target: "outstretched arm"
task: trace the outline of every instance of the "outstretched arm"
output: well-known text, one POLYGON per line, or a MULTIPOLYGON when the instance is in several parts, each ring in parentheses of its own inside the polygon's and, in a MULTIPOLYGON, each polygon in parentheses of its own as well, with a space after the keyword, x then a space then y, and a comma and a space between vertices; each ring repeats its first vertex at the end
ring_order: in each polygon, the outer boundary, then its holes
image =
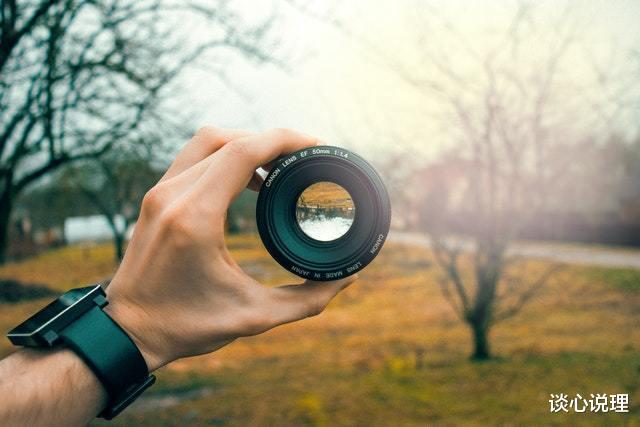
MULTIPOLYGON (((242 271, 229 254, 224 241, 224 222, 228 206, 245 187, 258 189, 262 180, 255 171, 281 155, 317 144, 317 139, 288 130, 273 130, 259 134, 207 127, 200 130, 180 153, 164 176, 145 196, 137 225, 123 261, 107 289, 109 304, 105 309, 128 333, 141 350, 150 372, 176 359, 215 351, 239 337, 259 334, 276 326, 319 314, 333 297, 354 280, 355 276, 340 281, 326 282, 307 281, 297 286, 264 287, 242 271)), ((0 425, 84 425, 99 413, 106 404, 107 394, 87 366, 70 350, 23 350, 0 361, 0 425)))
POLYGON ((107 396, 99 381, 88 367, 72 351, 64 349, 54 350, 25 350, 17 352, 0 361, 0 394, 2 398, 0 405, 0 425, 7 426, 77 426, 86 424, 99 413, 106 404, 107 396))

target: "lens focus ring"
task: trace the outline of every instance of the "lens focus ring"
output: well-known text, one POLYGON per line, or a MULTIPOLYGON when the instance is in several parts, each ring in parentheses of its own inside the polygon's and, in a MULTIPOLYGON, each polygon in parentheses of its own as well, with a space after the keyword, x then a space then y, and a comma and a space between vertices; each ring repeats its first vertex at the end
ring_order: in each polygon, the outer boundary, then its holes
MULTIPOLYGON (((362 269, 375 258, 387 237, 390 221, 390 205, 387 192, 378 174, 364 159, 345 149, 329 146, 315 146, 284 156, 275 162, 260 191, 256 211, 258 230, 265 246, 274 259, 286 269, 304 278, 314 280, 334 280, 351 275, 362 269), (350 228, 342 236, 330 241, 316 240, 302 230, 296 218, 296 206, 300 197, 306 189, 317 183, 333 183, 347 191, 355 208, 350 228)), ((312 211, 321 210, 317 205, 312 211)))

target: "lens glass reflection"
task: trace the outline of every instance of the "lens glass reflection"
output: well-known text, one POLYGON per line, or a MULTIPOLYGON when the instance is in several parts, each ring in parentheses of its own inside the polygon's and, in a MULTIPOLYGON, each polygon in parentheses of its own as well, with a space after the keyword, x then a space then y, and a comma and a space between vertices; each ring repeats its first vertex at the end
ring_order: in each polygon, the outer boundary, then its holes
POLYGON ((344 235, 352 225, 355 213, 355 206, 349 193, 342 186, 329 182, 320 182, 307 187, 298 199, 296 206, 296 219, 301 229, 307 236, 320 241, 332 241, 344 235))

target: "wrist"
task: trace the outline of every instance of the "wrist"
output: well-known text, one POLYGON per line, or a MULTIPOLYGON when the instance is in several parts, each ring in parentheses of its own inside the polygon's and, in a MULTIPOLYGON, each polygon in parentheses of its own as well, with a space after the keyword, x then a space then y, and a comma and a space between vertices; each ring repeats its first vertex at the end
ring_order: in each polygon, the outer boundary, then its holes
POLYGON ((145 318, 145 316, 121 301, 116 300, 112 302, 109 297, 109 304, 103 309, 127 334, 139 349, 146 363, 149 373, 150 373, 170 362, 162 354, 158 347, 151 338, 151 329, 150 324, 145 318))

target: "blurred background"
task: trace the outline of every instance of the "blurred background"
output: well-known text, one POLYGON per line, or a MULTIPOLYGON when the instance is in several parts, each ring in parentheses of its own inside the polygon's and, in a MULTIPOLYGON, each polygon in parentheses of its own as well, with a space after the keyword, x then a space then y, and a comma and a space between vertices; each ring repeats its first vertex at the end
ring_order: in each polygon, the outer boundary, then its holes
MULTIPOLYGON (((159 371, 159 383, 115 421, 115 425, 540 425, 640 425, 640 60, 639 3, 631 0, 581 2, 364 0, 315 2, 300 0, 247 1, 2 0, 0 23, 0 326, 5 332, 60 291, 111 277, 121 259, 144 196, 191 134, 204 124, 258 130, 289 126, 360 153, 382 173, 393 201, 392 231, 380 256, 363 272, 358 283, 336 299, 321 316, 237 342, 213 354, 175 363, 159 371), (567 395, 628 394, 628 413, 551 413, 549 400, 560 392, 567 395)), ((296 280, 270 258, 255 233, 255 193, 244 192, 229 209, 227 245, 248 274, 269 286, 296 280)), ((14 351, 4 339, 0 356, 14 351)))

